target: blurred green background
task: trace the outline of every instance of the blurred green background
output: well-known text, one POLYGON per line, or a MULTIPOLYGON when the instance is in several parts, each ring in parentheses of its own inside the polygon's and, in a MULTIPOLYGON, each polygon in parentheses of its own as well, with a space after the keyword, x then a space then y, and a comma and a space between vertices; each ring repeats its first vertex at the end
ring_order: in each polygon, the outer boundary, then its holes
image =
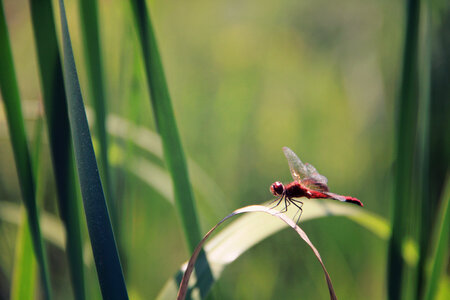
MULTIPOLYGON (((328 179, 331 191, 360 198, 366 209, 389 219, 392 199, 396 104, 401 68, 405 13, 402 1, 251 1, 169 1, 148 1, 173 103, 176 120, 186 155, 218 185, 208 196, 193 184, 203 233, 236 208, 273 199, 268 189, 273 181, 290 182, 289 168, 280 148, 287 145, 305 162, 310 162, 328 179)), ((113 194, 121 206, 115 231, 130 299, 154 299, 165 283, 189 257, 176 211, 158 190, 148 185, 146 180, 153 180, 167 191, 171 186, 165 177, 156 178, 141 160, 149 161, 164 168, 164 162, 127 139, 119 137, 113 127, 109 136, 113 194)), ((285 230, 257 245, 228 267, 211 292, 215 299, 326 299, 328 294, 320 267, 310 250, 289 231, 285 230)), ((386 295, 386 266, 388 242, 343 217, 329 217, 306 222, 302 226, 321 253, 340 299, 384 299, 386 295)), ((99 0, 101 51, 104 68, 107 112, 141 127, 155 131, 138 38, 129 4, 124 1, 99 0)), ((449 58, 450 12, 448 3, 436 1, 433 23, 432 93, 436 102, 432 102, 431 169, 434 190, 430 196, 436 205, 448 167, 449 103, 449 58)), ((32 141, 36 123, 42 116, 41 92, 28 0, 6 1, 4 3, 28 135, 32 141)), ((0 106, 0 202, 20 204, 21 198, 3 106, 0 106)), ((83 50, 78 1, 65 1, 71 36, 85 105, 93 107, 83 50)), ((17 225, 2 219, 0 225, 0 299, 9 298, 17 225)), ((55 299, 71 299, 72 295, 65 254, 58 246, 46 242, 55 299)), ((39 190, 43 211, 58 216, 53 175, 45 130, 39 190)), ((88 299, 100 298, 97 279, 87 234, 84 228, 88 299)), ((127 134, 130 139, 145 142, 146 136, 136 136, 135 130, 127 134)), ((447 275, 443 289, 449 291, 450 280, 447 275)))

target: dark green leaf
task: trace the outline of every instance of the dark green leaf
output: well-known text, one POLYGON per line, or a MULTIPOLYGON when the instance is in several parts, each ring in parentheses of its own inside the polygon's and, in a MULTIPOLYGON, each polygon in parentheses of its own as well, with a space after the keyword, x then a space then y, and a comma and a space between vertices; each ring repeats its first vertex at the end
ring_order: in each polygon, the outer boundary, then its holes
POLYGON ((93 252, 102 294, 105 299, 127 299, 128 297, 115 241, 99 175, 91 138, 79 84, 77 72, 73 55, 71 43, 63 1, 59 0, 62 32, 64 59, 64 80, 67 98, 70 124, 75 152, 76 162, 87 222, 93 252))
POLYGON ((80 229, 80 221, 78 199, 78 191, 71 142, 71 138, 62 70, 51 1, 30 0, 32 22, 36 45, 46 120, 56 184, 60 214, 67 232, 66 247, 75 299, 85 299, 85 287, 82 257, 82 245, 80 229))
POLYGON ((84 41, 85 56, 87 61, 87 67, 91 92, 95 115, 95 127, 99 142, 99 169, 102 176, 105 194, 106 199, 107 199, 112 217, 113 225, 117 222, 117 208, 112 194, 110 178, 110 171, 108 159, 108 137, 106 131, 106 101, 103 78, 103 67, 100 50, 100 44, 97 0, 81 0, 79 5, 81 20, 81 28, 83 33, 84 41))
POLYGON ((416 223, 419 228, 418 247, 419 245, 419 258, 417 267, 416 290, 415 292, 417 300, 423 296, 426 280, 426 265, 429 249, 432 227, 432 215, 433 213, 430 196, 430 133, 430 116, 431 80, 431 20, 430 1, 426 0, 422 8, 420 40, 419 54, 419 98, 417 128, 417 178, 418 182, 417 186, 419 207, 419 217, 421 221, 416 223))
POLYGON ((416 140, 418 103, 418 39, 420 4, 420 0, 407 0, 405 41, 403 47, 403 60, 400 90, 397 104, 396 157, 392 222, 392 235, 389 243, 388 264, 388 293, 389 299, 400 299, 402 295, 411 294, 413 287, 410 283, 412 279, 412 271, 408 269, 402 256, 402 248, 405 240, 410 233, 415 240, 417 232, 411 231, 411 224, 417 210, 411 198, 416 195, 413 191, 416 187, 413 183, 414 149, 416 140))

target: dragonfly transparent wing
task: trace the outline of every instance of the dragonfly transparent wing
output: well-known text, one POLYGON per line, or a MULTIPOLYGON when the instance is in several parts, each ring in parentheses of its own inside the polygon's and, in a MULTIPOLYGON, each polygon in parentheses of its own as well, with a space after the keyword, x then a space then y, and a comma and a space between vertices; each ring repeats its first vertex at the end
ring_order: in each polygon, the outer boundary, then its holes
POLYGON ((290 169, 291 174, 294 180, 301 181, 305 178, 308 177, 307 174, 307 169, 306 167, 292 150, 287 147, 283 147, 283 151, 288 161, 288 162, 290 169))
POLYGON ((319 174, 315 167, 308 163, 304 164, 301 161, 298 157, 292 150, 287 147, 283 147, 283 151, 287 159, 293 179, 299 181, 308 188, 319 191, 324 192, 328 192, 329 190, 327 184, 327 179, 324 175, 319 174))
POLYGON ((327 185, 327 178, 319 173, 318 172, 314 166, 306 162, 305 167, 307 170, 306 178, 302 180, 302 183, 307 187, 311 189, 323 192, 328 192, 329 190, 328 186, 327 185))
POLYGON ((314 166, 308 163, 306 163, 305 166, 307 170, 307 177, 312 179, 317 182, 322 184, 327 185, 328 180, 327 179, 327 178, 319 173, 318 172, 314 166))
POLYGON ((329 192, 324 193, 329 196, 333 199, 338 200, 343 202, 347 202, 347 198, 344 196, 329 192))
POLYGON ((301 183, 306 187, 310 189, 315 190, 321 192, 328 192, 329 190, 329 189, 326 183, 320 182, 315 180, 311 178, 307 178, 301 181, 301 183))

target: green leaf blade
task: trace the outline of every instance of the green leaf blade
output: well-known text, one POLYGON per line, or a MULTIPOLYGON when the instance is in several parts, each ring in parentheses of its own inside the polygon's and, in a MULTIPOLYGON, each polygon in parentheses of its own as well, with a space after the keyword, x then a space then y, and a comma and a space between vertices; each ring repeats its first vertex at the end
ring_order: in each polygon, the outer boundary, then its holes
POLYGON ((105 299, 128 299, 127 292, 114 237, 96 161, 80 88, 73 54, 64 6, 64 2, 61 0, 59 2, 62 29, 64 56, 64 80, 67 96, 70 126, 72 134, 78 173, 90 238, 102 294, 105 299))
POLYGON ((186 161, 177 128, 170 97, 156 40, 149 13, 145 1, 139 0, 133 0, 132 5, 134 16, 137 21, 137 25, 144 59, 145 67, 157 129, 161 137, 163 147, 163 151, 168 170, 174 183, 174 193, 176 206, 181 220, 187 241, 189 250, 192 252, 201 238, 200 229, 193 194, 188 175, 186 161))
POLYGON ((35 289, 35 281, 36 261, 32 249, 32 244, 30 232, 25 213, 22 213, 21 219, 22 219, 21 223, 19 227, 19 232, 16 244, 14 268, 13 275, 11 295, 11 300, 30 299, 34 299, 35 289))
POLYGON ((446 265, 445 260, 449 253, 449 249, 448 247, 449 243, 450 221, 450 174, 449 174, 445 185, 441 203, 442 208, 439 212, 439 216, 435 225, 434 239, 435 237, 434 246, 434 251, 430 259, 431 267, 431 271, 427 281, 424 300, 431 300, 436 298, 437 289, 442 276, 441 275, 445 265, 446 265))
POLYGON ((418 41, 420 6, 420 0, 408 0, 406 4, 406 23, 403 50, 402 67, 397 107, 396 150, 396 166, 394 180, 394 186, 392 222, 392 233, 388 247, 388 267, 387 282, 389 299, 398 299, 412 292, 413 286, 408 282, 412 282, 413 270, 408 268, 402 256, 402 248, 405 240, 412 231, 414 235, 410 220, 415 217, 415 202, 411 203, 411 198, 417 194, 417 189, 413 182, 414 150, 417 125, 417 115, 419 102, 417 95, 417 89, 419 76, 418 71, 418 41))
POLYGON ((36 257, 39 263, 44 295, 46 299, 51 299, 51 291, 49 275, 39 222, 38 212, 36 200, 36 193, 35 182, 25 129, 18 87, 15 73, 4 11, 3 2, 0 2, 0 59, 2 63, 0 70, 0 87, 3 100, 5 107, 9 131, 22 195, 26 209, 31 236, 36 257))
POLYGON ((80 228, 79 202, 73 153, 71 142, 71 137, 62 69, 56 34, 56 28, 53 17, 53 10, 51 1, 47 0, 43 1, 31 0, 30 5, 40 76, 47 127, 58 198, 58 206, 61 217, 64 222, 66 233, 66 249, 74 295, 76 299, 85 299, 85 281, 84 277, 82 244, 80 228))
MULTIPOLYGON (((174 115, 168 88, 156 39, 148 9, 144 0, 134 0, 131 2, 134 15, 136 20, 144 59, 146 75, 157 129, 161 137, 165 161, 173 182, 175 203, 181 222, 185 237, 187 241, 188 248, 191 253, 195 250, 197 244, 201 239, 200 228, 192 188, 189 179, 186 160, 182 147, 174 115)), ((204 265, 196 265, 196 269, 203 268, 208 275, 205 277, 208 282, 213 282, 213 277, 205 255, 204 250, 199 253, 199 261, 204 261, 204 265)), ((202 297, 206 297, 207 291, 200 289, 200 293, 202 297)))
POLYGON ((85 56, 87 60, 87 67, 92 98, 94 106, 95 118, 95 128, 99 142, 99 167, 104 186, 105 196, 111 209, 113 224, 117 222, 117 208, 112 195, 109 160, 108 157, 108 138, 106 130, 106 101, 103 77, 103 67, 101 59, 98 14, 98 5, 97 0, 92 1, 88 0, 82 0, 79 5, 81 20, 81 27, 84 39, 85 56))

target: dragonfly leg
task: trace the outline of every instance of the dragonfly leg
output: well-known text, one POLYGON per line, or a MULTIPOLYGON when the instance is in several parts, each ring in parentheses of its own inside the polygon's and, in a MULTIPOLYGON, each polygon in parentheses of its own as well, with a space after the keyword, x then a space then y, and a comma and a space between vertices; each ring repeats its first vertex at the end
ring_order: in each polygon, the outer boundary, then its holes
POLYGON ((273 209, 278 206, 281 202, 283 200, 284 196, 279 197, 281 198, 276 198, 276 199, 269 203, 269 205, 277 201, 279 201, 273 206, 269 208, 272 209, 273 209))
POLYGON ((290 205, 291 201, 285 197, 284 199, 285 201, 285 206, 281 211, 280 209, 280 213, 282 213, 286 212, 289 205, 290 205))
POLYGON ((299 209, 294 216, 294 220, 297 214, 298 212, 299 214, 299 215, 296 221, 296 223, 297 225, 299 221, 302 214, 303 210, 302 211, 303 202, 297 200, 293 200, 295 201, 292 201, 292 204, 296 206, 299 209), (294 202, 299 202, 300 205, 298 205, 294 202))

